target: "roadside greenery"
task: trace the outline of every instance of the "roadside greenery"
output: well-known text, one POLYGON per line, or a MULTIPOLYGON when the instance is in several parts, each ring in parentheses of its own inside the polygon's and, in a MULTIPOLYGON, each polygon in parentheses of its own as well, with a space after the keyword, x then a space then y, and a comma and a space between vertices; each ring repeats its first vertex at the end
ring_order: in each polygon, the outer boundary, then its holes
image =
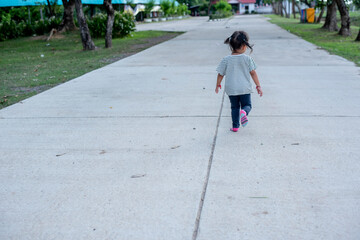
POLYGON ((179 16, 183 16, 188 14, 191 12, 187 9, 189 8, 184 4, 181 4, 177 6, 177 13, 179 16))
POLYGON ((38 35, 42 35, 51 31, 51 29, 58 27, 62 20, 54 17, 47 19, 35 21, 31 23, 23 21, 17 22, 11 18, 11 17, 8 13, 7 15, 3 15, 2 20, 0 23, 0 41, 16 38, 24 36, 31 36, 35 34, 38 35))
POLYGON ((212 14, 210 14, 210 20, 214 19, 218 19, 225 18, 229 17, 233 15, 232 11, 232 7, 231 6, 228 2, 224 0, 221 0, 214 5, 216 12, 212 14))
MULTIPOLYGON (((123 37, 128 35, 135 30, 135 24, 133 15, 129 13, 121 13, 117 11, 115 11, 114 18, 113 30, 112 35, 114 37, 123 37)), ((88 26, 91 33, 91 36, 96 38, 103 37, 104 37, 106 33, 107 15, 103 13, 99 13, 87 20, 88 26)))
MULTIPOLYGON (((30 8, 30 20, 28 14, 28 8, 26 7, 0 8, 0 41, 3 41, 16 38, 37 35, 41 35, 49 33, 53 29, 58 29, 62 19, 63 6, 53 6, 55 12, 55 16, 51 16, 44 10, 48 9, 44 6, 35 6, 30 8), (41 19, 40 10, 42 8, 43 15, 43 19, 41 19)), ((113 37, 123 37, 129 34, 135 30, 135 25, 133 16, 130 14, 122 13, 115 11, 113 30, 113 37)), ((107 14, 100 11, 92 17, 90 11, 86 11, 89 13, 86 17, 89 28, 94 37, 104 37, 106 32, 106 28, 107 14)), ((78 25, 76 17, 74 20, 76 25, 78 25)))
MULTIPOLYGON (((324 20, 323 28, 327 29, 329 31, 338 31, 339 35, 346 37, 351 36, 351 28, 352 24, 351 20, 351 14, 349 11, 349 9, 359 8, 360 0, 348 1, 350 0, 296 0, 292 0, 292 11, 287 10, 287 5, 290 1, 276 0, 265 0, 266 3, 271 3, 274 13, 283 17, 290 18, 292 14, 296 20, 296 14, 300 14, 300 12, 304 10, 308 11, 312 11, 308 9, 315 9, 319 10, 319 13, 315 15, 315 19, 308 16, 314 16, 311 14, 306 17, 301 21, 313 23, 311 22, 319 23, 324 20), (338 25, 339 22, 336 17, 337 14, 340 14, 340 25, 338 25), (307 10, 300 6, 301 4, 306 5, 307 10)), ((356 41, 360 41, 360 31, 359 31, 354 39, 356 41)))
POLYGON ((169 0, 161 0, 160 2, 160 6, 163 13, 165 17, 168 17, 170 15, 171 11, 171 1, 169 0))
MULTIPOLYGON (((349 13, 350 17, 351 24, 354 26, 356 26, 360 27, 360 9, 359 11, 353 12, 351 12, 349 13)), ((338 14, 338 19, 340 19, 340 14, 338 14)))
POLYGON ((45 36, 30 37, 26 37, 0 42, 0 109, 34 95, 57 85, 118 60, 143 50, 151 46, 179 35, 181 33, 154 31, 147 31, 135 32, 124 38, 113 39, 113 46, 111 49, 105 48, 103 38, 97 38, 93 39, 98 49, 94 51, 81 51, 82 42, 79 38, 79 33, 76 31, 57 35, 48 42, 44 41, 45 36))
POLYGON ((24 36, 31 36, 35 34, 40 35, 50 32, 52 28, 57 28, 61 21, 61 11, 60 7, 54 7, 55 15, 51 17, 44 6, 36 6, 30 8, 30 20, 29 18, 28 9, 25 7, 4 8, 0 8, 0 41, 16 38, 24 36), (43 19, 41 19, 40 10, 43 12, 43 19))
MULTIPOLYGON (((301 24, 299 19, 293 19, 283 18, 279 16, 275 15, 266 15, 271 18, 270 22, 276 24, 286 30, 328 51, 329 53, 338 55, 356 63, 360 67, 360 43, 355 41, 354 40, 354 36, 344 37, 345 36, 340 36, 337 32, 333 32, 322 29, 320 24, 301 24)), ((356 34, 359 30, 359 25, 351 27, 351 33, 356 34)), ((354 14, 356 19, 357 14, 354 14)))

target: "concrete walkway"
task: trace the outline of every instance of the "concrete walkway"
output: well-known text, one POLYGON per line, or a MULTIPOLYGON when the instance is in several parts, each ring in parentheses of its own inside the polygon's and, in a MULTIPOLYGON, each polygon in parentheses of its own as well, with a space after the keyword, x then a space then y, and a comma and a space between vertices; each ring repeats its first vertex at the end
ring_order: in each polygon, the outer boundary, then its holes
POLYGON ((261 16, 247 16, 219 22, 206 22, 205 17, 167 23, 143 24, 138 29, 159 29, 188 31, 179 37, 92 72, 0 111, 0 239, 45 239, 197 240, 313 240, 358 240, 360 235, 360 93, 360 71, 353 63, 327 53, 268 22, 261 16), (263 99, 253 94, 253 107, 248 126, 237 133, 230 132, 231 118, 228 98, 214 93, 217 64, 229 51, 222 41, 238 28, 248 32, 255 49, 252 55, 259 67, 258 72, 264 91, 263 99))

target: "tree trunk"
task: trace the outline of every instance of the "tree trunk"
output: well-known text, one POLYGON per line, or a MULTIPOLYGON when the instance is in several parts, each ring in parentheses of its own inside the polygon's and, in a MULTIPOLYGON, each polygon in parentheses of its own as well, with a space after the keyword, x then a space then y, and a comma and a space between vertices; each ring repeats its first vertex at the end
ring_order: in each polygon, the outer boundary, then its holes
POLYGON ((279 3, 279 9, 281 17, 285 16, 284 15, 283 10, 283 1, 281 0, 279 3))
POLYGON ((354 40, 356 41, 360 41, 360 29, 356 39, 354 40))
MULTIPOLYGON (((95 6, 94 5, 90 5, 90 15, 92 19, 95 14, 95 6)), ((104 2, 105 4, 105 1, 104 2)))
POLYGON ((81 0, 75 0, 75 6, 78 20, 83 47, 84 50, 94 50, 95 48, 95 46, 91 38, 91 36, 89 30, 83 11, 81 0))
POLYGON ((335 0, 332 0, 332 2, 328 1, 327 6, 327 13, 325 22, 322 28, 327 30, 330 31, 338 31, 337 20, 336 18, 337 8, 335 0))
POLYGON ((292 17, 291 16, 290 10, 291 12, 290 7, 290 0, 287 0, 288 5, 288 9, 289 11, 287 17, 288 18, 292 17))
POLYGON ((76 29, 73 16, 75 5, 75 0, 62 0, 64 9, 63 18, 61 23, 59 26, 58 31, 71 31, 76 29))
POLYGON ((30 6, 28 6, 28 21, 30 25, 31 23, 31 17, 30 6))
POLYGON ((317 23, 320 23, 324 12, 325 8, 326 7, 322 6, 321 11, 317 20, 317 23))
POLYGON ((339 35, 345 36, 349 36, 351 35, 350 28, 350 19, 348 10, 344 1, 345 0, 336 0, 337 5, 341 15, 341 28, 339 32, 339 35))
POLYGON ((112 34, 114 19, 114 10, 110 0, 104 0, 104 5, 106 9, 107 13, 107 22, 105 38, 105 47, 107 48, 111 48, 112 46, 112 34))
POLYGON ((294 18, 295 19, 296 19, 296 15, 295 6, 295 0, 292 0, 292 10, 294 18))
POLYGON ((289 18, 289 13, 288 15, 286 3, 286 1, 284 4, 282 0, 282 2, 282 9, 283 9, 285 13, 285 17, 288 18, 289 18))
POLYGON ((296 6, 298 9, 299 14, 301 14, 301 8, 298 3, 294 0, 294 2, 296 6))
POLYGON ((277 6, 277 2, 273 2, 272 5, 273 10, 274 14, 278 15, 277 6))
POLYGON ((47 0, 48 6, 50 17, 55 16, 55 14, 52 8, 51 4, 49 0, 47 0))

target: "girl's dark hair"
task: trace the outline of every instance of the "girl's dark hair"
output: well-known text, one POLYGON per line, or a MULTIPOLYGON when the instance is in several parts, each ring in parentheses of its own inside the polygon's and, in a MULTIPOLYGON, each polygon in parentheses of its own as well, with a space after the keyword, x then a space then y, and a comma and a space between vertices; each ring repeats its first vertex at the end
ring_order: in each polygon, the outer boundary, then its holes
POLYGON ((235 31, 231 36, 226 39, 225 38, 224 44, 229 44, 230 47, 233 52, 234 52, 238 49, 239 49, 244 45, 246 45, 250 50, 251 48, 251 53, 253 50, 253 45, 250 45, 249 42, 249 38, 247 33, 243 31, 235 31))

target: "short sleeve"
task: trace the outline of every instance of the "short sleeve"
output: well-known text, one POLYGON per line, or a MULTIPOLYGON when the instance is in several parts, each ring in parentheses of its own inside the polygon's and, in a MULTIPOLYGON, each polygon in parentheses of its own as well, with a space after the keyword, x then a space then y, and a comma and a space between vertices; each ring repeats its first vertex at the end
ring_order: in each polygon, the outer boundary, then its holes
POLYGON ((219 64, 216 70, 220 75, 224 76, 226 71, 226 61, 224 57, 221 62, 219 64))
POLYGON ((253 57, 248 56, 248 62, 249 72, 250 72, 256 69, 257 67, 256 63, 255 62, 252 58, 253 57))

